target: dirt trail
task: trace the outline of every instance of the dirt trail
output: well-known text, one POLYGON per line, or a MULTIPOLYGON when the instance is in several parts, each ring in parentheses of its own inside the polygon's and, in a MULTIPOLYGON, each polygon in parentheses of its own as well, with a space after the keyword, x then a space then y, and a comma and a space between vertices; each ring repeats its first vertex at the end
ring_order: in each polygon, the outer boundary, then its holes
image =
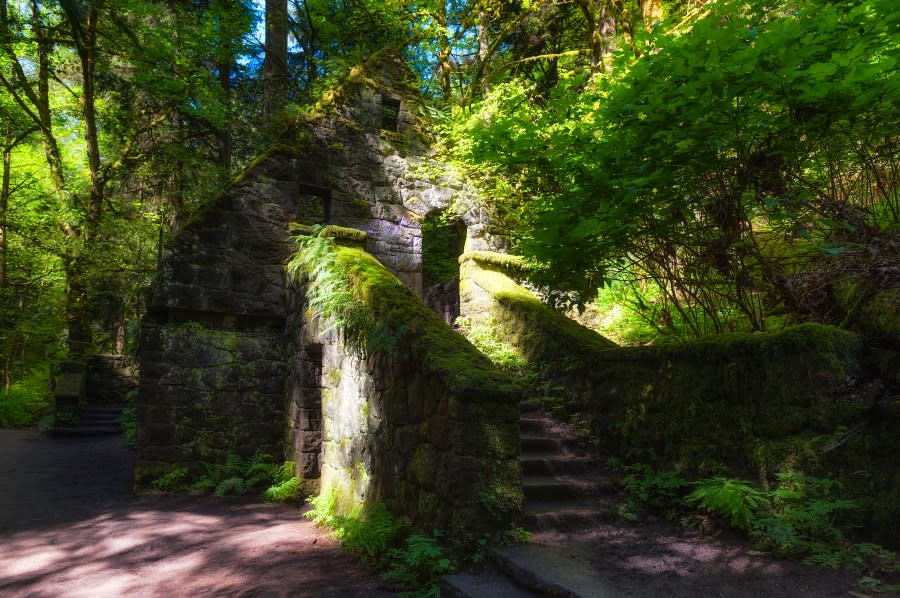
POLYGON ((261 597, 266 596, 389 596, 378 588, 378 579, 350 555, 344 554, 309 522, 300 518, 298 510, 287 506, 260 504, 245 500, 178 496, 134 498, 129 495, 133 456, 119 437, 50 439, 32 431, 0 430, 0 595, 8 597, 58 598, 140 596, 154 597, 209 596, 261 597))

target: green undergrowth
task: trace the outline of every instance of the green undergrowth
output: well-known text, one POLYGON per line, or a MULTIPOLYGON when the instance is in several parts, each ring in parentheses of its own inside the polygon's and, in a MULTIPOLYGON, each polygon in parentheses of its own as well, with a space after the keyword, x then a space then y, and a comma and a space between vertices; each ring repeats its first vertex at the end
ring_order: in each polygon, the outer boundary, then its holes
POLYGON ((456 325, 459 331, 483 354, 495 365, 503 370, 516 373, 521 371, 527 364, 518 350, 509 343, 502 340, 496 331, 496 321, 492 319, 484 322, 475 323, 469 317, 461 317, 456 319, 456 325))
POLYGON ((722 475, 690 481, 674 470, 656 470, 645 463, 623 467, 624 476, 621 483, 629 498, 619 506, 619 514, 631 521, 639 520, 644 513, 655 512, 686 525, 707 531, 716 525, 734 529, 756 543, 757 547, 779 557, 799 559, 806 563, 848 569, 858 575, 860 586, 866 589, 898 590, 900 586, 892 586, 881 581, 884 576, 895 578, 900 572, 900 556, 882 546, 853 540, 860 517, 860 497, 854 496, 837 480, 789 471, 777 473, 770 487, 762 487, 749 480, 722 475))
POLYGON ((431 536, 414 533, 393 516, 383 503, 356 506, 349 514, 343 515, 337 513, 338 491, 333 487, 329 492, 307 499, 313 508, 304 515, 318 525, 330 528, 333 537, 340 541, 343 549, 356 555, 379 571, 383 579, 396 585, 402 595, 440 597, 439 584, 440 577, 455 570, 454 562, 448 555, 447 549, 441 545, 442 533, 436 529, 431 536))
POLYGON ((50 410, 52 405, 52 398, 48 389, 49 371, 49 364, 44 364, 33 369, 22 379, 14 383, 8 388, 0 390, 0 427, 23 427, 31 425, 50 410))
MULTIPOLYGON (((583 313, 577 315, 575 319, 596 332, 622 346, 634 346, 665 342, 675 342, 687 340, 695 337, 693 330, 684 322, 687 318, 704 331, 708 326, 703 325, 703 309, 682 305, 682 311, 674 309, 654 281, 614 281, 599 289, 595 301, 587 305, 583 313)), ((717 317, 725 332, 750 332, 746 319, 733 305, 723 303, 717 313, 717 317)), ((789 322, 789 317, 782 315, 769 315, 765 321, 768 332, 782 330, 789 322)))
POLYGON ((270 456, 258 453, 246 458, 233 453, 228 455, 224 463, 204 463, 205 473, 195 476, 188 467, 176 467, 151 482, 152 486, 165 492, 190 491, 198 491, 211 492, 218 496, 243 496, 254 490, 262 492, 262 497, 271 502, 286 502, 299 500, 300 494, 300 484, 294 473, 295 467, 293 461, 286 461, 280 464, 274 462, 270 456))
POLYGON ((490 361, 461 336, 455 333, 406 286, 373 257, 359 248, 340 246, 330 238, 320 235, 298 237, 298 250, 288 267, 289 273, 296 278, 307 277, 307 295, 312 310, 326 325, 340 330, 348 347, 366 356, 381 352, 391 356, 419 361, 429 375, 442 381, 463 400, 507 398, 511 401, 518 399, 517 385, 508 376, 496 370, 490 361))
POLYGON ((119 423, 122 429, 123 435, 128 446, 132 448, 136 447, 136 427, 137 422, 136 409, 137 391, 130 391, 126 397, 126 404, 119 418, 119 423))

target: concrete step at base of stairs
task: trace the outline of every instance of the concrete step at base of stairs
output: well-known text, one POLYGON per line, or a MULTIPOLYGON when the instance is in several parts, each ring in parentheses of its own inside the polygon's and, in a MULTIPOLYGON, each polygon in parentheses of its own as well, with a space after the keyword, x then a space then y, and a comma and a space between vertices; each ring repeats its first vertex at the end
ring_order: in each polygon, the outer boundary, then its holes
POLYGON ((515 583, 492 563, 488 563, 479 573, 460 573, 444 576, 441 581, 440 588, 442 598, 536 598, 542 595, 523 588, 515 583))
POLYGON ((117 424, 112 425, 96 425, 60 426, 52 428, 47 432, 50 437, 83 437, 107 435, 122 434, 122 428, 117 424))
POLYGON ((518 584, 541 596, 555 596, 573 598, 617 598, 623 595, 612 586, 584 560, 560 547, 536 544, 524 544, 515 546, 500 548, 495 548, 490 551, 490 557, 497 567, 518 584))

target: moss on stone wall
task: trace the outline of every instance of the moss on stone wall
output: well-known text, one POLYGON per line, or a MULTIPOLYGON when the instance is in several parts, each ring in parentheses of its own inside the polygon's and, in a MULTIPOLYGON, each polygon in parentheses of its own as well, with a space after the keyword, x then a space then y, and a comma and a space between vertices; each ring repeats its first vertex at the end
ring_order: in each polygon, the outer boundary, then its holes
MULTIPOLYGON (((865 348, 860 335, 831 326, 806 323, 775 334, 738 334, 717 336, 691 342, 643 347, 617 348, 605 339, 558 314, 501 271, 481 261, 464 271, 463 287, 483 318, 492 318, 502 339, 519 349, 552 392, 565 396, 560 412, 587 427, 602 447, 627 459, 674 466, 689 474, 708 475, 728 471, 770 479, 776 472, 794 469, 817 475, 833 475, 849 486, 868 504, 871 530, 899 530, 900 508, 891 505, 891 498, 900 495, 900 478, 885 456, 900 451, 896 427, 900 410, 889 398, 875 403, 880 386, 853 383, 865 376, 865 348), (831 442, 861 423, 862 432, 832 450, 825 450, 831 442)), ((892 353, 883 358, 892 364, 892 353)))
POLYGON ((475 262, 484 267, 497 269, 509 273, 514 273, 523 274, 529 271, 530 267, 523 257, 519 256, 487 251, 471 251, 463 254, 459 257, 460 264, 470 260, 475 262))
POLYGON ((411 290, 388 271, 372 256, 356 248, 337 247, 337 258, 360 298, 371 307, 377 321, 386 325, 399 342, 398 350, 407 350, 424 364, 429 373, 443 380, 461 399, 475 401, 486 398, 505 398, 512 402, 518 399, 518 390, 513 381, 499 371, 464 338, 452 332, 440 318, 425 306, 411 290))
MULTIPOLYGON (((506 526, 522 507, 521 475, 516 458, 519 450, 518 403, 521 393, 513 378, 496 370, 484 356, 432 312, 414 293, 376 259, 358 247, 342 246, 340 235, 330 244, 312 238, 295 261, 309 273, 326 266, 329 275, 310 274, 310 285, 317 286, 327 280, 346 303, 348 290, 368 310, 370 317, 356 319, 370 328, 361 335, 354 329, 339 335, 325 332, 313 341, 323 344, 327 363, 340 363, 345 377, 364 379, 365 384, 343 395, 345 410, 368 414, 352 437, 346 437, 346 421, 336 422, 340 415, 332 393, 346 391, 324 378, 323 399, 323 461, 322 489, 350 501, 342 509, 358 508, 362 502, 382 501, 422 529, 444 529, 459 546, 506 526), (357 482, 346 466, 357 455, 364 455, 370 476, 357 482), (361 352, 352 337, 366 338, 361 352), (481 503, 487 496, 492 504, 489 513, 481 503)), ((307 297, 316 297, 329 289, 307 289, 307 297)), ((333 327, 322 321, 322 330, 343 330, 341 323, 333 327)))

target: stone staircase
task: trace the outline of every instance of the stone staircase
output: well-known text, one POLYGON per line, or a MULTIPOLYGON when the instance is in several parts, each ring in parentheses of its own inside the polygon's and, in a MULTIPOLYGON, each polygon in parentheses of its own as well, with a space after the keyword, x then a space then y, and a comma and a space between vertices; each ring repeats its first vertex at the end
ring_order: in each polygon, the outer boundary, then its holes
POLYGON ((121 434, 122 430, 119 420, 122 413, 122 407, 104 406, 87 406, 78 411, 74 421, 70 423, 60 422, 48 431, 48 435, 55 437, 89 437, 107 435, 121 434))
POLYGON ((442 584, 442 595, 459 598, 538 596, 609 597, 620 595, 600 578, 598 573, 562 553, 557 547, 571 537, 586 533, 599 524, 611 522, 618 516, 608 505, 620 495, 618 479, 605 473, 597 458, 583 448, 570 428, 560 423, 533 402, 523 402, 521 410, 521 454, 524 500, 522 526, 532 534, 532 542, 526 545, 491 549, 489 564, 478 574, 463 573, 445 577, 442 584))

